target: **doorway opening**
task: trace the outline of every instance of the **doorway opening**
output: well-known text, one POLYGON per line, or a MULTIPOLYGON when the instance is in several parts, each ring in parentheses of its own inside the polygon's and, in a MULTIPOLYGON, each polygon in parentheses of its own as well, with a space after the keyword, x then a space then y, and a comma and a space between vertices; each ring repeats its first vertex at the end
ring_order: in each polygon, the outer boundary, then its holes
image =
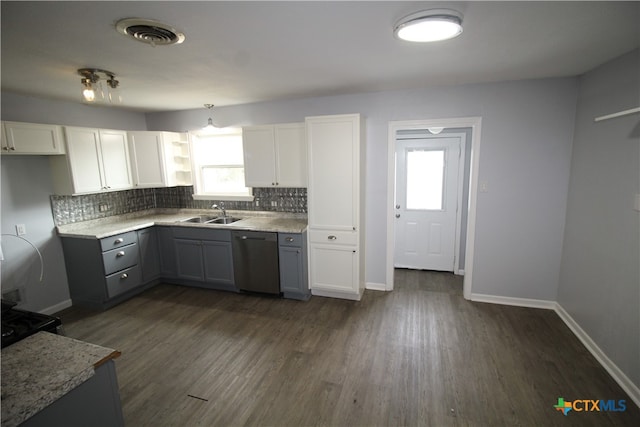
POLYGON ((451 271, 464 277, 463 293, 466 299, 471 295, 473 267, 473 251, 475 236, 476 196, 477 190, 481 118, 467 118, 389 122, 388 148, 387 271, 386 291, 393 289, 395 267, 442 271, 451 271), (426 181, 433 185, 425 185, 426 181))

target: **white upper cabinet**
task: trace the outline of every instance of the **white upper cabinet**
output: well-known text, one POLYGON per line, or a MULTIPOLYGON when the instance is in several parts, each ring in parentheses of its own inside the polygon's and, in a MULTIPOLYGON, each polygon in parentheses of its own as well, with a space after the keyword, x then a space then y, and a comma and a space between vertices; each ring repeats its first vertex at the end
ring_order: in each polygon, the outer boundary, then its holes
POLYGON ((129 154, 127 142, 127 136, 125 131, 72 127, 65 127, 66 156, 57 156, 50 159, 53 176, 54 190, 56 194, 81 194, 121 190, 132 188, 132 178, 129 161, 129 154))
POLYGON ((293 123, 247 127, 243 128, 243 138, 245 185, 249 187, 307 187, 307 170, 306 147, 303 123, 293 123))
POLYGON ((139 188, 152 187, 166 187, 180 185, 191 185, 191 166, 187 134, 168 132, 137 131, 128 133, 129 141, 129 148, 134 186, 139 188))
POLYGON ((2 147, 0 151, 3 154, 30 155, 53 155, 64 154, 64 147, 61 126, 46 124, 39 124, 16 122, 3 122, 2 147))
POLYGON ((309 166, 308 213, 310 227, 335 230, 354 230, 358 228, 360 196, 360 120, 358 115, 341 115, 337 116, 323 116, 306 118, 309 166))

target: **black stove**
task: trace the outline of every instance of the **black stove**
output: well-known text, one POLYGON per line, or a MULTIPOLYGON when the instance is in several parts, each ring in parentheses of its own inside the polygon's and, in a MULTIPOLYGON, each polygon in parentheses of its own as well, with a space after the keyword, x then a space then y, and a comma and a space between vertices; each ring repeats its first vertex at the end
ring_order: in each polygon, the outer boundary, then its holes
POLYGON ((2 300, 1 325, 1 347, 4 348, 12 344, 40 331, 45 331, 53 333, 57 333, 58 329, 61 325, 61 321, 59 318, 38 313, 18 309, 14 308, 15 303, 2 300))

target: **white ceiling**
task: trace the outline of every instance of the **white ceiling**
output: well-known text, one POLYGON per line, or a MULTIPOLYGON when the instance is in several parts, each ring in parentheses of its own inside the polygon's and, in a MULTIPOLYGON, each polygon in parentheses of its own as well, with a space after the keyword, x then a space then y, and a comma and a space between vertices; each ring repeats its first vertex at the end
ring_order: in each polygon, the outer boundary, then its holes
POLYGON ((220 106, 271 100, 444 85, 579 75, 640 45, 640 2, 298 2, 184 2, 154 1, 132 2, 19 2, 1 1, 1 90, 43 97, 80 102, 80 78, 75 71, 86 66, 114 71, 120 83, 124 101, 121 107, 141 111, 165 111, 200 108, 207 102, 220 106), (393 38, 392 27, 399 18, 416 11, 443 6, 457 9, 464 14, 464 33, 456 39, 432 44, 411 44, 393 38), (115 31, 115 22, 126 17, 152 18, 170 24, 186 34, 186 41, 179 45, 154 47, 129 39, 115 31))

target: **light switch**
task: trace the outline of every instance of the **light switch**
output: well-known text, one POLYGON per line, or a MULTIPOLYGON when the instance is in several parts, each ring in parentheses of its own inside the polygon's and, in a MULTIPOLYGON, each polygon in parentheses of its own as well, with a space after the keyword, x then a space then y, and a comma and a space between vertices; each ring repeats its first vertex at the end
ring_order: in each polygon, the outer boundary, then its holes
POLYGON ((480 192, 483 193, 488 193, 488 182, 486 181, 481 181, 480 184, 480 192))
POLYGON ((16 227, 16 232, 18 236, 25 235, 26 233, 26 228, 25 224, 17 224, 16 227))

